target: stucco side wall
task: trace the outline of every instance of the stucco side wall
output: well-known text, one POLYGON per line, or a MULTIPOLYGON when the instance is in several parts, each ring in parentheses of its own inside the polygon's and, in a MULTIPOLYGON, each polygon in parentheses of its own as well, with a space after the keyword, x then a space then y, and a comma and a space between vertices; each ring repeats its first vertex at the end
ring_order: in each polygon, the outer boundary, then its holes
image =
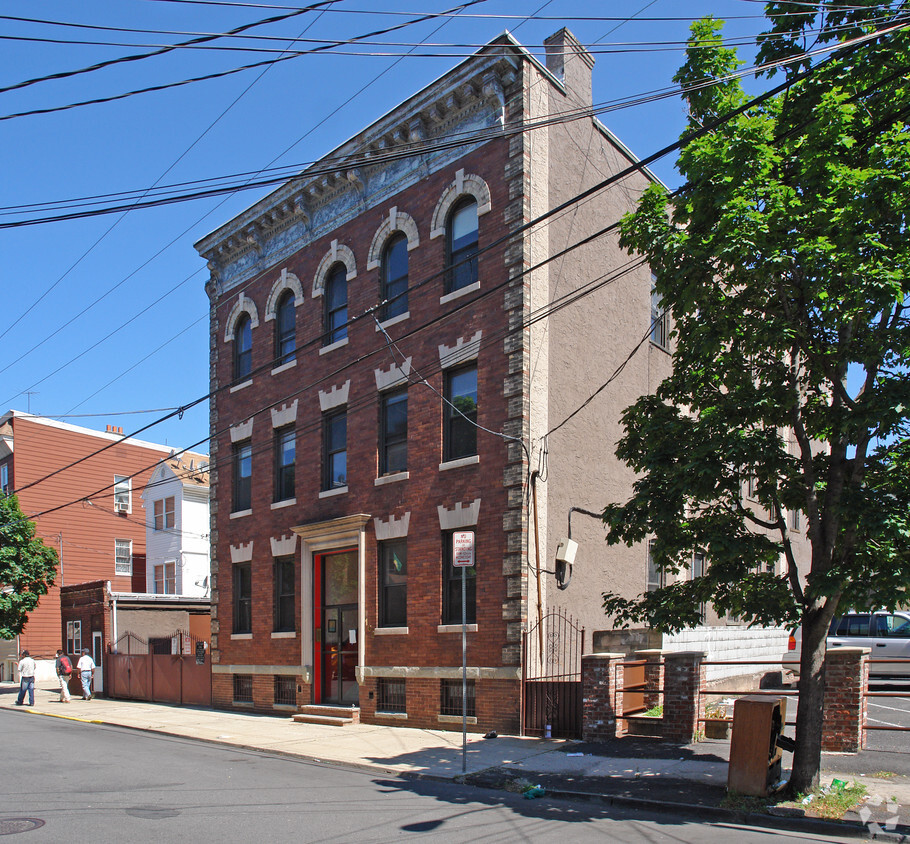
POLYGON ((707 662, 733 660, 748 661, 768 659, 769 664, 744 666, 728 665, 706 665, 706 678, 708 683, 730 677, 765 673, 779 670, 783 655, 786 651, 789 633, 785 628, 748 628, 739 625, 726 627, 716 626, 701 626, 663 637, 661 649, 668 652, 701 651, 705 653, 707 662))
MULTIPOLYGON (((553 430, 607 382, 649 330, 651 272, 646 265, 624 273, 632 259, 618 246, 617 232, 611 232, 549 264, 547 299, 553 303, 599 280, 607 283, 540 322, 539 347, 548 351, 531 362, 531 389, 547 380, 549 388, 545 430, 551 432, 544 442, 546 470, 537 497, 546 501, 546 515, 541 542, 544 566, 552 570, 557 542, 567 534, 568 510, 574 506, 598 512, 609 502, 627 499, 635 475, 614 457, 615 445, 621 436, 620 413, 641 395, 653 390, 669 371, 670 355, 645 341, 614 381, 563 427, 553 430)), ((590 631, 606 626, 600 596, 606 588, 630 597, 645 590, 646 548, 606 547, 601 522, 576 513, 572 522, 572 536, 579 544, 578 558, 568 590, 557 591, 552 575, 544 575, 547 607, 564 607, 590 631)), ((591 121, 581 120, 547 128, 549 206, 559 205, 631 164, 627 155, 591 121)), ((636 173, 550 220, 545 229, 552 255, 615 222, 632 209, 649 181, 636 173)), ((549 110, 552 114, 579 105, 551 86, 549 110)), ((543 411, 535 404, 534 414, 539 421, 543 411)))
POLYGON ((158 637, 171 635, 177 630, 189 630, 189 614, 186 610, 142 609, 126 609, 122 607, 118 609, 118 632, 121 637, 128 632, 147 640, 150 637, 158 637))

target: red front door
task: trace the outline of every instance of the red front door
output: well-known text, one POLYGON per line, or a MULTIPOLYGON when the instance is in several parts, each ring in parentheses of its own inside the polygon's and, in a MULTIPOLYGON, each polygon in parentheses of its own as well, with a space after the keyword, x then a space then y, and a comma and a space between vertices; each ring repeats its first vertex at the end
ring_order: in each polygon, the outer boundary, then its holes
POLYGON ((359 687, 356 680, 355 670, 358 663, 359 632, 358 575, 358 555, 355 548, 319 555, 316 559, 315 644, 314 664, 316 669, 315 686, 317 702, 356 706, 359 701, 359 687))

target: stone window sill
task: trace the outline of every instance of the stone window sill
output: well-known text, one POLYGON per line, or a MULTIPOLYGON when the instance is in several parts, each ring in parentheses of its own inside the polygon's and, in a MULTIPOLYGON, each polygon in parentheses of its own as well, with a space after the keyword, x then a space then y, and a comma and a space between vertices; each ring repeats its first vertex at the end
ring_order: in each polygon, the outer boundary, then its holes
MULTIPOLYGON (((463 716, 459 715, 444 715, 440 714, 436 717, 439 723, 455 724, 456 723, 460 724, 463 720, 463 716)), ((474 716, 468 716, 465 723, 469 724, 476 725, 478 719, 474 716)))
POLYGON ((241 518, 252 514, 252 509, 244 509, 246 510, 235 511, 230 514, 229 518, 232 519, 241 518))
POLYGON ((442 305, 469 294, 480 290, 480 282, 478 281, 464 287, 441 296, 439 302, 442 305))
POLYGON ((375 635, 408 635, 409 631, 409 627, 387 627, 385 628, 374 628, 373 633, 375 635))
POLYGON ((253 382, 251 378, 245 381, 235 385, 231 387, 229 391, 231 394, 243 389, 252 385, 253 382))
POLYGON ((297 636, 296 631, 276 631, 271 633, 271 639, 279 639, 296 638, 297 636))
POLYGON ((404 471, 385 475, 379 477, 374 480, 374 485, 377 486, 407 480, 409 479, 409 471, 404 471))
MULTIPOLYGON (((437 633, 461 633, 462 629, 462 624, 442 624, 437 627, 437 633)), ((475 623, 468 623, 466 626, 466 631, 470 633, 476 633, 478 630, 478 625, 475 623)))
POLYGON ((270 374, 273 376, 293 368, 296 367, 296 357, 295 359, 287 362, 272 369, 270 374))
POLYGON ((378 332, 388 328, 406 320, 409 319, 410 315, 409 310, 403 313, 384 321, 379 322, 379 324, 375 326, 375 330, 378 332))
POLYGON ((328 345, 324 346, 319 350, 319 354, 322 355, 329 353, 348 344, 348 338, 346 337, 328 345))
POLYGON ((321 499, 331 497, 336 495, 345 494, 349 491, 347 486, 343 486, 332 489, 319 492, 318 497, 321 499))
POLYGON ((252 640, 252 633, 232 633, 230 637, 232 641, 233 640, 252 640))
POLYGON ((296 498, 290 498, 292 499, 287 499, 277 502, 272 503, 269 507, 273 510, 275 510, 290 506, 296 505, 296 498))
POLYGON ((471 455, 471 456, 443 462, 439 464, 438 471, 447 471, 453 469, 472 465, 479 464, 479 455, 471 455))

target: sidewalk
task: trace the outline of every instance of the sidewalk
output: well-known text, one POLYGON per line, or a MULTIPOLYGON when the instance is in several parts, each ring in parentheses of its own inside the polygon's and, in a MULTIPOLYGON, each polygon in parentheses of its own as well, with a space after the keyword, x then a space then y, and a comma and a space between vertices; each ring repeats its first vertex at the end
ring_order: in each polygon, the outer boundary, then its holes
MULTIPOLYGON (((600 744, 509 736, 490 739, 468 733, 465 781, 478 786, 516 789, 524 781, 544 786, 548 795, 601 800, 615 805, 698 814, 698 818, 831 832, 831 823, 799 818, 750 815, 722 808, 727 776, 729 741, 709 741, 683 746, 632 737, 600 744)), ((102 698, 60 704, 58 691, 48 683, 38 684, 34 707, 15 707, 18 685, 0 683, 0 708, 14 710, 24 715, 39 715, 131 728, 327 762, 388 775, 451 780, 462 777, 462 733, 360 724, 340 728, 294 723, 289 718, 102 698)), ((824 757, 823 785, 835 778, 865 783, 869 794, 880 798, 868 817, 847 816, 857 834, 866 833, 865 822, 884 824, 898 815, 899 825, 891 840, 910 840, 910 756, 864 750, 862 754, 824 757)), ((838 835, 850 834, 850 830, 838 827, 838 835)))

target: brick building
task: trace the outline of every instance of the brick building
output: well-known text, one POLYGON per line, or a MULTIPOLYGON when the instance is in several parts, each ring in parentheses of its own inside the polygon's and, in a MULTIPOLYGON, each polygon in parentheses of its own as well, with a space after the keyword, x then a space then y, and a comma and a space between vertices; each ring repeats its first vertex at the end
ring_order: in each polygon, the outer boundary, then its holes
POLYGON ((95 660, 100 664, 105 628, 100 617, 89 626, 65 629, 61 619, 60 587, 90 581, 109 581, 113 592, 145 592, 146 575, 146 513, 141 493, 157 463, 170 454, 170 448, 124 437, 121 429, 110 426, 104 433, 11 410, 0 418, 0 486, 3 492, 16 492, 23 513, 36 523, 37 533, 60 557, 55 585, 41 598, 19 638, 18 651, 28 649, 39 662, 39 677, 53 676, 54 653, 68 641, 92 649, 95 660))
POLYGON ((597 508, 628 493, 634 476, 612 454, 621 433, 619 413, 669 373, 665 322, 652 327, 651 271, 618 248, 615 232, 594 236, 632 208, 651 176, 638 171, 574 204, 573 197, 634 164, 633 155, 591 114, 593 57, 564 29, 547 40, 545 65, 505 33, 284 185, 196 244, 211 269, 212 595, 213 700, 216 706, 270 710, 325 702, 357 707, 362 721, 434 728, 461 725, 461 596, 458 570, 452 566, 452 531, 475 531, 477 564, 467 571, 469 722, 475 730, 519 731, 523 633, 548 610, 568 609, 592 631, 605 623, 599 595, 607 587, 638 595, 648 584, 647 548, 606 548, 600 525, 575 523, 580 558, 568 589, 557 590, 552 561, 571 506, 597 508), (565 203, 566 209, 527 229, 524 224, 565 203), (609 390, 572 417, 609 380, 609 390))

